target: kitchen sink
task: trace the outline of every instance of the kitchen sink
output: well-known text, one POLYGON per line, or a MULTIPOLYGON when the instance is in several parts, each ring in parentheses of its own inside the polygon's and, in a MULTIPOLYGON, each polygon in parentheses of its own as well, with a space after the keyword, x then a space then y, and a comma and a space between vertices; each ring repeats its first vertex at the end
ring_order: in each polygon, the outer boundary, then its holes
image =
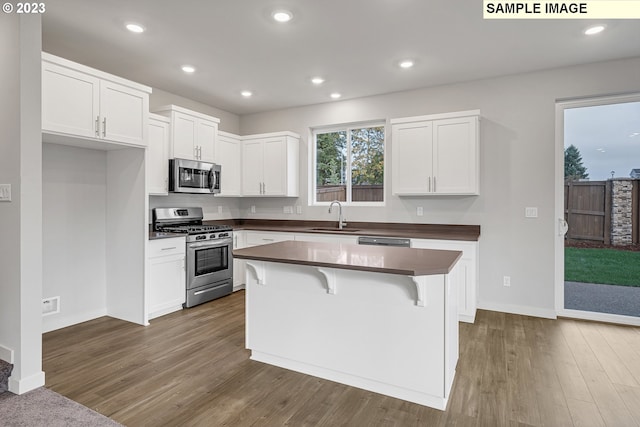
POLYGON ((339 232, 337 233, 344 232, 353 232, 360 231, 359 229, 355 229, 345 228, 341 229, 334 227, 318 227, 316 228, 311 228, 311 230, 316 231, 322 231, 339 232))

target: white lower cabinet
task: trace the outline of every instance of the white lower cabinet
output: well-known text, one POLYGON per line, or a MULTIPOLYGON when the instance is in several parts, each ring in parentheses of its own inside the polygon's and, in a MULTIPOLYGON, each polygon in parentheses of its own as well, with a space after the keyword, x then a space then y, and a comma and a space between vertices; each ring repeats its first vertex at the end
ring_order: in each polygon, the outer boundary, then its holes
POLYGON ((295 233, 295 241, 317 242, 336 243, 357 244, 357 236, 349 236, 328 234, 312 233, 295 233))
POLYGON ((149 240, 149 293, 147 301, 149 320, 181 309, 186 299, 186 288, 185 255, 186 246, 184 237, 149 240))
POLYGON ((249 247, 284 241, 289 240, 294 240, 294 234, 292 233, 271 232, 265 231, 255 231, 245 230, 245 247, 249 247))
POLYGON ((459 302, 458 306, 459 320, 468 323, 474 323, 476 314, 477 304, 478 266, 478 242, 472 241, 439 240, 421 239, 411 239, 411 247, 421 249, 449 250, 462 251, 462 256, 458 263, 460 267, 457 279, 459 281, 458 290, 458 294, 459 302))
MULTIPOLYGON (((233 290, 234 292, 245 288, 245 278, 246 264, 244 260, 234 258, 233 263, 233 290)), ((234 229, 233 249, 240 249, 245 247, 245 232, 242 230, 235 231, 234 229)))

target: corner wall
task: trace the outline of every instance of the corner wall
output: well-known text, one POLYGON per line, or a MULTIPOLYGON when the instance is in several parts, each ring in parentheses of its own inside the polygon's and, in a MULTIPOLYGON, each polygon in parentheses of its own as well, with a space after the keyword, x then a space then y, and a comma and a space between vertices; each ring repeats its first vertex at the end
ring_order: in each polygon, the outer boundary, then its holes
POLYGON ((12 185, 12 202, 0 202, 0 250, 3 254, 0 258, 0 346, 3 355, 13 354, 14 369, 9 381, 9 391, 20 394, 43 385, 41 333, 42 257, 42 216, 41 67, 41 19, 39 15, 3 14, 0 20, 0 106, 0 183, 12 185))
POLYGON ((390 195, 391 160, 390 137, 387 141, 385 195, 386 207, 345 207, 346 220, 358 221, 469 224, 481 224, 480 258, 479 308, 547 317, 555 317, 554 286, 554 245, 557 233, 555 213, 555 104, 557 100, 640 91, 640 57, 423 89, 243 116, 240 122, 241 135, 287 130, 302 134, 300 154, 300 197, 296 199, 242 199, 239 207, 243 217, 256 218, 330 220, 325 207, 308 206, 308 165, 310 128, 326 125, 477 109, 481 110, 480 136, 481 176, 480 197, 397 197, 390 195), (282 215, 283 204, 303 206, 303 215, 282 215), (525 207, 538 207, 539 217, 534 219, 524 217, 525 207), (511 276, 511 287, 502 286, 502 276, 511 276), (424 209, 424 216, 417 217, 415 209, 421 205, 424 209), (250 205, 256 205, 256 214, 249 214, 250 205))

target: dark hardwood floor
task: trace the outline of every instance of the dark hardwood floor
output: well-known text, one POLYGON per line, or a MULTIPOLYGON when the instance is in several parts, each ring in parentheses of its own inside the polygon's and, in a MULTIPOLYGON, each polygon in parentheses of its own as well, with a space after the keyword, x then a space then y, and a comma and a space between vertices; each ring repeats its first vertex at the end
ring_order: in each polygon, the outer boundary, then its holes
POLYGON ((47 387, 97 411, 127 426, 514 426, 640 426, 640 328, 627 327, 562 319, 557 321, 479 310, 475 325, 460 323, 460 356, 456 377, 448 407, 444 412, 249 360, 249 352, 244 349, 244 292, 238 292, 228 297, 152 320, 151 325, 144 327, 106 317, 45 334, 43 338, 43 360, 47 387))

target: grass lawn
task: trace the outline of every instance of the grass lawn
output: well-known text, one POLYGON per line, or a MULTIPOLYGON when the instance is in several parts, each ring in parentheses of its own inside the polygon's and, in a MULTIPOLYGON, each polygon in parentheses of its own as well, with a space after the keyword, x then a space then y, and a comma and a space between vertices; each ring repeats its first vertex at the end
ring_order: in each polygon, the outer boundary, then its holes
POLYGON ((611 249, 600 249, 565 247, 565 281, 619 285, 640 287, 640 251, 627 251, 611 249))

